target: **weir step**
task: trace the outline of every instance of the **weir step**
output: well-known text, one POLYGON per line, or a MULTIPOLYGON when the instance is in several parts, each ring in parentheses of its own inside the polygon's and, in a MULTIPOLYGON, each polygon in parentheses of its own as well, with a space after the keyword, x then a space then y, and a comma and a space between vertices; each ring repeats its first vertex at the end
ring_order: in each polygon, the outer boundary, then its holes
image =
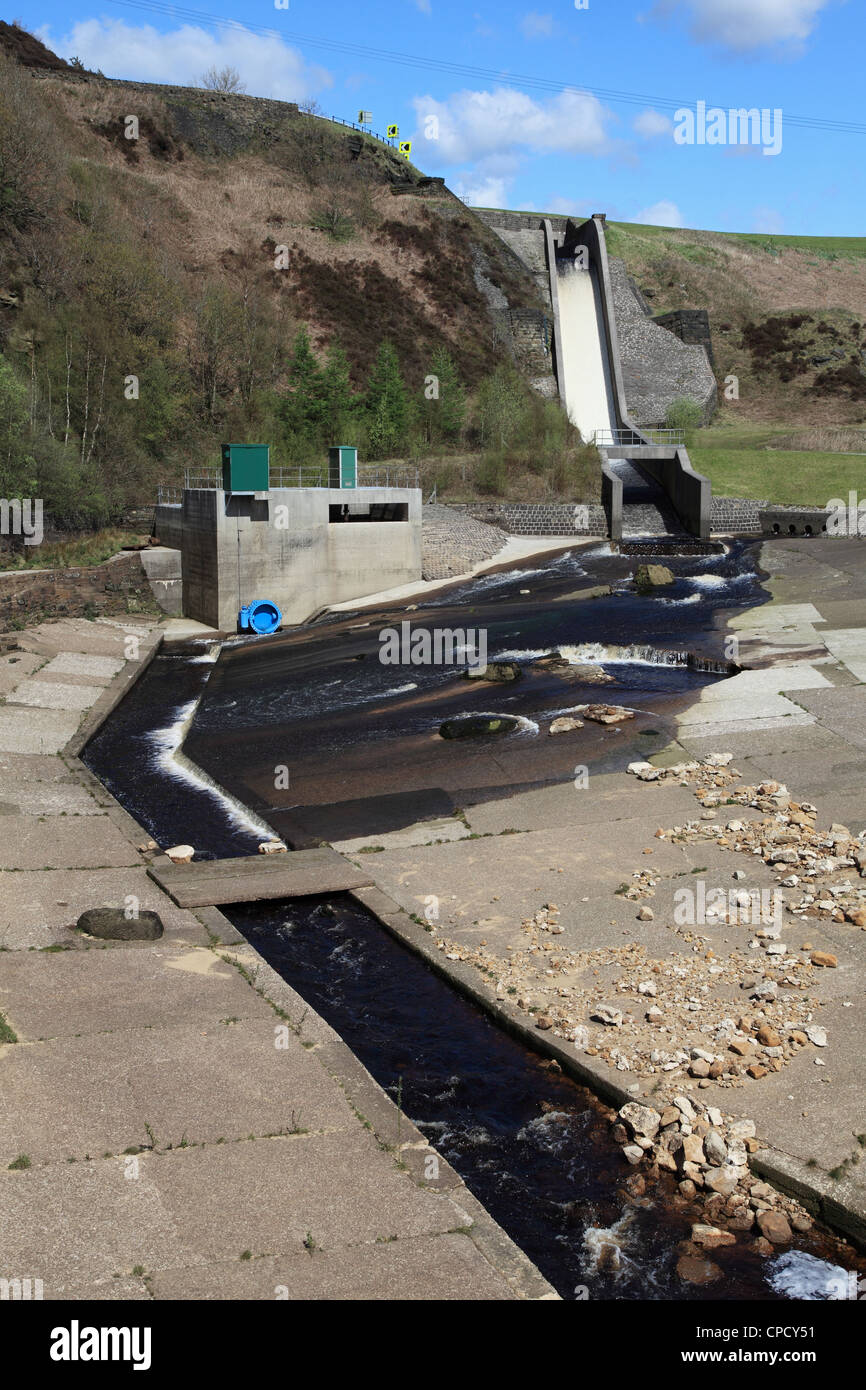
POLYGON ((371 886, 371 877, 357 868, 329 845, 282 854, 244 856, 230 859, 193 861, 187 864, 176 864, 163 855, 148 868, 149 874, 181 909, 265 900, 310 896, 371 886))

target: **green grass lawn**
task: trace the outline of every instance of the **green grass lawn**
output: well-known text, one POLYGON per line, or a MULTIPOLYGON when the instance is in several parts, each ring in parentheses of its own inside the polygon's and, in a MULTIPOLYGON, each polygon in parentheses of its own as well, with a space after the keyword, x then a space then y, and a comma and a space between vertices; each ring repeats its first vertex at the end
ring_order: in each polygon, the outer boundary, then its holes
POLYGON ((689 448, 689 457, 695 470, 710 478, 714 495, 764 499, 781 504, 824 506, 832 497, 847 500, 848 491, 854 489, 862 496, 866 495, 866 456, 851 454, 768 449, 758 444, 751 447, 708 442, 708 447, 703 444, 704 436, 715 432, 708 430, 700 433, 701 444, 689 448))

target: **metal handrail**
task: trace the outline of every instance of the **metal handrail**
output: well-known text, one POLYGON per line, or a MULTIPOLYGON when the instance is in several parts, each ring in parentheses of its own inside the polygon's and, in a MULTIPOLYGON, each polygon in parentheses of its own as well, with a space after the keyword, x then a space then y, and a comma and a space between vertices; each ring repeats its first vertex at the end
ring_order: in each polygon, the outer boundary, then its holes
MULTIPOLYGON (((270 489, 297 488, 332 489, 328 465, 278 465, 270 467, 269 484, 270 489)), ((358 487, 420 488, 420 470, 404 464, 388 465, 365 465, 358 468, 358 487)), ((222 489, 222 474, 219 468, 185 470, 183 487, 177 484, 159 484, 157 490, 158 504, 176 504, 182 502, 184 491, 196 489, 217 490, 222 489)))
POLYGON ((685 441, 685 432, 681 429, 658 428, 648 427, 639 431, 632 429, 603 429, 594 431, 593 442, 597 447, 638 447, 655 444, 662 445, 682 445, 685 441))
POLYGON ((369 136, 394 149, 399 141, 399 137, 383 136, 373 131, 367 126, 354 122, 347 121, 342 118, 316 113, 300 111, 302 115, 311 115, 319 119, 324 119, 357 130, 361 133, 369 136))

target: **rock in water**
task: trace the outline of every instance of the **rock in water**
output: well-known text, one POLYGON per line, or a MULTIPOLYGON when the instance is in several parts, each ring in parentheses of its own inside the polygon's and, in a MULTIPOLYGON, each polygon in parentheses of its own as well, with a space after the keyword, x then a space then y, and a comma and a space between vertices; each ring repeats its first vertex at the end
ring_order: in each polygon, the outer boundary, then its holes
POLYGON ((567 732, 584 727, 583 721, 569 716, 561 716, 554 719, 551 723, 549 730, 550 735, 567 732))
POLYGON ((603 724, 609 724, 635 718, 633 712, 622 707, 602 704, 589 704, 583 711, 586 718, 603 724))
POLYGON ((160 917, 155 911, 141 909, 135 917, 126 917, 124 909, 111 907, 88 909, 77 918, 76 927, 94 938, 109 940, 157 940, 164 934, 164 927, 160 917))
POLYGON ((183 844, 174 846, 165 850, 165 854, 173 863, 180 864, 192 862, 195 852, 194 846, 183 844))
POLYGON ((736 1244, 736 1237, 733 1233, 702 1223, 694 1223, 691 1229, 691 1238, 694 1243, 706 1249, 712 1249, 720 1246, 736 1244))
POLYGON ((793 1235, 788 1220, 783 1213, 773 1210, 761 1212, 758 1216, 758 1225, 763 1236, 774 1244, 782 1244, 792 1241, 793 1235))
POLYGON ((618 1112, 621 1119, 627 1124, 634 1134, 638 1134, 647 1138, 652 1138, 658 1131, 661 1119, 660 1115, 652 1108, 636 1102, 628 1102, 618 1112))
POLYGON ((514 681, 520 678, 522 674, 521 668, 517 662, 506 661, 490 663, 483 666, 473 666, 468 668, 464 674, 467 679, 474 680, 481 680, 493 683, 506 683, 514 681))
POLYGON ((705 1285, 713 1282, 722 1276, 722 1270, 709 1259, 686 1255, 682 1255, 678 1261, 676 1269, 680 1278, 689 1283, 697 1285, 705 1285))
POLYGON ((457 739, 475 737, 509 732, 518 727, 517 720, 509 716, 493 716, 473 715, 446 720, 440 725, 439 734, 443 739, 457 739))
POLYGON ((675 577, 673 573, 668 567, 657 564, 648 564, 639 566, 635 574, 635 585, 640 590, 650 590, 656 587, 666 586, 675 582, 675 577))

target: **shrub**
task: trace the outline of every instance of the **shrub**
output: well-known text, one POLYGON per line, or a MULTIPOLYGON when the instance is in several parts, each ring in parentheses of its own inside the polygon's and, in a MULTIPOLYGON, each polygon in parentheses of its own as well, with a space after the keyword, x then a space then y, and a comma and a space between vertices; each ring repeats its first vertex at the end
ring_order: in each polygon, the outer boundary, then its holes
POLYGON ((696 402, 686 397, 682 397, 672 402, 668 408, 665 419, 666 428, 677 429, 684 431, 686 445, 690 446, 692 442, 694 431, 703 424, 703 416, 701 408, 696 402))

